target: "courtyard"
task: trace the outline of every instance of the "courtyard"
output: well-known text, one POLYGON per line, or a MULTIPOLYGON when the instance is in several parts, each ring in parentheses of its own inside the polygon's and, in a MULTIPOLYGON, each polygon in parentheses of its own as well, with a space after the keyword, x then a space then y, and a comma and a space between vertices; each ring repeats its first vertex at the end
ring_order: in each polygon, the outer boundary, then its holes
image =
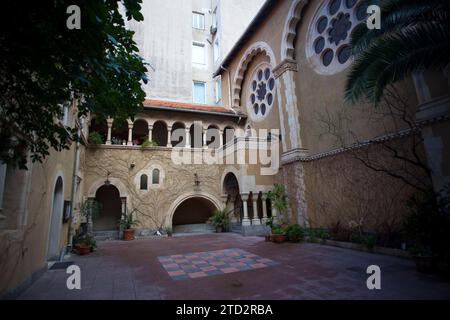
POLYGON ((221 299, 260 300, 383 299, 450 299, 450 280, 417 272, 413 261, 405 259, 309 243, 292 243, 276 244, 264 241, 263 237, 245 237, 232 233, 222 234, 180 235, 170 238, 149 238, 129 242, 117 241, 100 242, 97 251, 86 256, 72 256, 70 260, 81 268, 81 290, 67 290, 66 283, 68 276, 65 269, 49 270, 17 298, 47 300, 55 299, 120 300, 217 300, 221 299), (368 290, 366 284, 367 279, 366 268, 371 265, 378 265, 381 269, 381 290, 368 290))

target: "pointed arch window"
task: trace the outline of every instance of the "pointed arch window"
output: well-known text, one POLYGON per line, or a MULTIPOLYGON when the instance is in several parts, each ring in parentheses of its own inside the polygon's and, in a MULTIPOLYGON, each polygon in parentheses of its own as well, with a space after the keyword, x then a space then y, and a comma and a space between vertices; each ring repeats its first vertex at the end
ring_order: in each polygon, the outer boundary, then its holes
POLYGON ((141 175, 140 180, 140 190, 147 190, 148 188, 148 176, 146 174, 142 174, 144 175, 141 175))

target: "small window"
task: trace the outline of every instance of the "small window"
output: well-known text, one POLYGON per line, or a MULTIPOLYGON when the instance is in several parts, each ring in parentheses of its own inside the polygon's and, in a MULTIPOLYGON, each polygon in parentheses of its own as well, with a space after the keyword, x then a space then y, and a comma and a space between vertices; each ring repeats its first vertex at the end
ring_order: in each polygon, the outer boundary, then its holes
POLYGON ((201 64, 205 64, 205 46, 203 43, 199 43, 195 42, 192 45, 192 62, 194 63, 201 64))
POLYGON ((217 103, 221 101, 222 97, 222 91, 221 84, 222 86, 221 79, 218 79, 215 83, 215 102, 217 103))
POLYGON ((193 12, 193 28, 198 29, 204 30, 205 28, 205 18, 204 14, 196 12, 193 12))
POLYGON ((205 104, 206 102, 206 95, 205 84, 204 82, 200 82, 194 81, 193 90, 193 102, 196 103, 201 104, 205 104))
POLYGON ((152 184, 157 185, 160 183, 160 173, 159 169, 154 169, 152 175, 152 184))
POLYGON ((148 188, 148 176, 144 174, 140 177, 140 190, 147 190, 148 188))

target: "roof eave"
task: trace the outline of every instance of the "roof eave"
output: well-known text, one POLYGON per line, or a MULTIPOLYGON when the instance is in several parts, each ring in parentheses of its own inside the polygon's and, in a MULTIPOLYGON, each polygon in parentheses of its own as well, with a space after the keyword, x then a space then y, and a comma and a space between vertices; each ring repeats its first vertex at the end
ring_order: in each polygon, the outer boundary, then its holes
POLYGON ((145 105, 144 108, 146 110, 151 110, 168 111, 177 112, 194 113, 206 115, 221 116, 235 118, 247 118, 247 115, 240 113, 230 113, 214 111, 198 110, 194 109, 182 108, 171 107, 161 106, 153 106, 145 105))
POLYGON ((277 3, 277 0, 267 0, 250 23, 249 25, 237 42, 235 44, 216 70, 213 75, 215 77, 222 74, 224 68, 226 68, 234 57, 253 34, 264 20, 265 16, 270 13, 270 12, 277 3))

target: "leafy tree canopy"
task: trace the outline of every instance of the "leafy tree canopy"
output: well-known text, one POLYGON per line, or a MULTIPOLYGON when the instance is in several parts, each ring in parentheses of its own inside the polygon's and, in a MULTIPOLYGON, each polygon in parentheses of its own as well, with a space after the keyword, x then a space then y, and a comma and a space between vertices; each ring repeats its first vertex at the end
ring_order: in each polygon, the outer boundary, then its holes
POLYGON ((381 100, 386 87, 404 79, 416 71, 427 69, 442 69, 450 63, 450 0, 364 0, 369 4, 379 5, 381 9, 381 29, 369 30, 365 24, 357 25, 352 35, 351 44, 355 61, 347 81, 346 90, 346 99, 355 102, 361 98, 367 98, 376 104, 381 100))
POLYGON ((104 118, 108 116, 123 119, 131 117, 142 108, 145 95, 141 87, 142 82, 147 82, 146 71, 146 64, 138 54, 138 49, 133 39, 134 32, 126 29, 124 19, 142 21, 141 0, 46 0, 28 2, 12 1, 2 16, 2 32, 0 36, 0 117, 0 161, 15 167, 26 168, 28 150, 33 161, 42 161, 52 148, 59 151, 70 147, 71 142, 78 139, 77 130, 62 126, 56 119, 61 117, 63 113, 61 105, 71 101, 73 97, 78 100, 78 116, 83 116, 90 112, 104 118), (66 11, 70 5, 77 5, 81 11, 81 28, 70 30, 67 26, 67 19, 72 15, 66 11))

